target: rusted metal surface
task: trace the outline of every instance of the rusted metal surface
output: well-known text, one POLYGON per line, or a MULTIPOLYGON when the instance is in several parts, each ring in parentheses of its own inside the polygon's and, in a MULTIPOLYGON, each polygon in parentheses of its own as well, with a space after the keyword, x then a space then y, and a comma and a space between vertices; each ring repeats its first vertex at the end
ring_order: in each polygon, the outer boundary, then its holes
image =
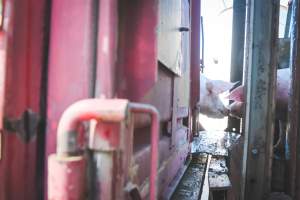
POLYGON ((118 59, 117 63, 118 75, 118 81, 116 85, 118 97, 128 99, 131 101, 139 101, 154 84, 157 78, 157 35, 156 31, 158 16, 158 0, 152 0, 144 1, 136 0, 126 0, 119 2, 119 26, 118 33, 119 31, 118 44, 118 59))
POLYGON ((181 200, 198 200, 201 194, 203 183, 208 162, 208 156, 204 154, 205 155, 199 155, 193 158, 189 166, 172 196, 171 199, 176 200, 176 199, 181 200))
POLYGON ((65 200, 82 199, 86 199, 86 181, 85 176, 86 166, 86 162, 85 158, 81 156, 73 157, 60 157, 56 155, 50 155, 48 163, 48 169, 49 173, 48 175, 48 179, 50 183, 48 186, 48 200, 65 200))
POLYGON ((291 77, 290 94, 288 104, 288 113, 287 136, 287 143, 289 146, 288 152, 289 159, 287 165, 287 176, 286 189, 286 193, 292 197, 292 199, 300 199, 300 193, 299 189, 300 185, 300 178, 298 177, 300 174, 300 168, 299 149, 300 145, 299 140, 299 133, 300 129, 299 122, 300 104, 299 106, 300 90, 300 81, 299 83, 300 75, 300 68, 299 64, 300 60, 299 49, 300 45, 299 40, 300 26, 299 28, 300 12, 300 3, 298 0, 294 0, 292 7, 292 20, 291 43, 291 58, 289 67, 291 71, 291 77))
POLYGON ((279 12, 279 1, 273 1, 271 0, 263 1, 251 0, 248 5, 249 21, 247 21, 246 62, 247 71, 246 76, 247 94, 245 124, 245 138, 243 159, 242 182, 242 192, 241 199, 245 200, 252 199, 262 200, 270 191, 271 176, 272 168, 274 119, 275 104, 274 99, 276 83, 277 47, 278 24, 279 12))
POLYGON ((199 137, 194 137, 193 140, 191 147, 191 153, 206 153, 218 156, 228 156, 228 150, 232 148, 238 141, 241 135, 237 134, 228 132, 218 131, 202 131, 199 133, 199 137))
POLYGON ((40 113, 41 83, 42 66, 44 53, 44 38, 45 34, 44 30, 45 18, 47 11, 45 0, 27 0, 23 1, 5 0, 5 5, 3 8, 4 23, 1 30, 1 47, 0 70, 1 74, 0 83, 1 98, 0 102, 1 131, 1 148, 0 177, 1 181, 0 188, 0 200, 13 199, 37 199, 41 188, 37 182, 37 166, 38 160, 36 156, 38 151, 38 145, 35 138, 28 143, 24 143, 14 132, 10 132, 2 129, 2 117, 9 119, 18 119, 26 109, 30 109, 36 113, 40 113))
MULTIPOLYGON (((231 82, 235 82, 240 81, 238 82, 242 83, 243 77, 243 69, 244 51, 245 31, 246 9, 246 0, 233 0, 232 33, 231 56, 231 67, 230 80, 231 82)), ((240 132, 241 130, 241 122, 240 120, 233 117, 229 117, 228 120, 228 131, 240 132)))

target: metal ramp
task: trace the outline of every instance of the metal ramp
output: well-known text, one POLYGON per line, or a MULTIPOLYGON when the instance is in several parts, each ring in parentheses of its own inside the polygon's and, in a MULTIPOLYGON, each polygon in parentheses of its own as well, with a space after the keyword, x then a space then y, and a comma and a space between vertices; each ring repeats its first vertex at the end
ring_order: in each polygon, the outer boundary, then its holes
POLYGON ((170 199, 177 200, 214 200, 225 199, 227 190, 232 186, 228 175, 228 170, 226 162, 226 157, 228 157, 231 147, 238 142, 240 135, 234 133, 219 131, 203 131, 199 133, 199 137, 194 138, 191 147, 191 159, 189 164, 170 199))

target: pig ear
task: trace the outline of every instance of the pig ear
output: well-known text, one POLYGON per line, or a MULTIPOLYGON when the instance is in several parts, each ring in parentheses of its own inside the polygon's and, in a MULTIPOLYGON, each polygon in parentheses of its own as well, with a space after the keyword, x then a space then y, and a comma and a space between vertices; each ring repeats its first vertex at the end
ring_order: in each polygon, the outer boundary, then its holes
POLYGON ((207 83, 207 88, 212 91, 212 92, 216 94, 220 94, 228 90, 229 90, 237 84, 239 82, 235 82, 235 83, 219 80, 209 80, 211 81, 207 83))
POLYGON ((227 97, 225 98, 229 98, 227 99, 232 100, 242 102, 244 101, 243 88, 243 86, 240 86, 231 91, 227 97))

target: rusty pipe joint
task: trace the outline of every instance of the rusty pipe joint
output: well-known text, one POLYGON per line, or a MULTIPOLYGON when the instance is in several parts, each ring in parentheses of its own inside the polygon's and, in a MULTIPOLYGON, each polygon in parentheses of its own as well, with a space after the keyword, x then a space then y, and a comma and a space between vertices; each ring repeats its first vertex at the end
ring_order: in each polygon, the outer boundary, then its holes
POLYGON ((77 129, 79 125, 83 121, 91 120, 92 119, 111 122, 120 122, 126 118, 128 105, 128 100, 120 99, 84 99, 86 100, 81 100, 71 105, 63 114, 59 122, 57 134, 57 156, 67 156, 76 155, 80 152, 77 146, 77 129))
POLYGON ((86 99, 77 102, 71 105, 63 114, 61 118, 58 126, 57 137, 57 156, 62 157, 75 156, 79 154, 79 150, 77 146, 77 141, 78 127, 82 121, 93 120, 107 122, 120 122, 126 119, 128 112, 137 113, 149 114, 151 117, 151 156, 150 179, 150 200, 155 200, 156 198, 157 190, 156 186, 158 161, 158 151, 159 129, 159 114, 156 108, 150 105, 143 104, 137 103, 129 103, 128 100, 120 99, 86 99))

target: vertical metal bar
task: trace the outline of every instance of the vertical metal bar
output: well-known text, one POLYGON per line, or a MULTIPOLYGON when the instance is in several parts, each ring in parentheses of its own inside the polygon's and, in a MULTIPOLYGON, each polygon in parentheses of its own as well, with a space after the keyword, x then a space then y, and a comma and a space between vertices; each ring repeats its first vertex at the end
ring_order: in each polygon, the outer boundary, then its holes
POLYGON ((195 131, 196 123, 197 125, 196 118, 197 111, 196 109, 196 105, 199 100, 200 92, 200 32, 200 27, 201 5, 201 0, 192 0, 191 2, 190 0, 191 10, 191 46, 190 44, 191 50, 191 63, 190 61, 191 67, 190 75, 191 77, 191 104, 190 104, 193 115, 193 132, 195 131))
POLYGON ((179 85, 179 78, 175 76, 174 77, 172 81, 173 81, 172 87, 173 85, 173 92, 172 97, 173 95, 172 102, 172 122, 171 137, 170 146, 172 149, 175 145, 176 143, 176 139, 177 121, 177 116, 179 95, 178 93, 180 92, 178 91, 179 85))
MULTIPOLYGON (((245 26, 246 4, 246 0, 234 0, 233 5, 233 13, 232 30, 232 34, 231 67, 230 81, 235 82, 239 81, 242 82, 243 78, 243 66, 244 50, 245 30, 245 26)), ((240 120, 232 117, 229 117, 228 122, 228 127, 229 131, 240 132, 240 120)))
POLYGON ((106 98, 110 98, 114 97, 116 88, 116 82, 115 78, 116 70, 117 49, 118 41, 118 22, 119 24, 118 15, 118 8, 119 2, 116 0, 94 0, 95 2, 99 1, 96 6, 98 6, 98 12, 99 18, 97 22, 99 24, 96 27, 99 35, 95 38, 97 41, 97 54, 95 63, 97 66, 97 73, 95 91, 95 96, 105 96, 106 98))
POLYGON ((245 125, 245 135, 242 177, 242 199, 251 200, 263 200, 265 196, 270 190, 273 140, 274 118, 274 112, 275 106, 274 97, 276 85, 275 81, 276 73, 276 61, 278 26, 279 0, 248 0, 248 7, 249 20, 247 26, 247 59, 246 65, 247 69, 247 76, 246 87, 247 93, 245 125))
POLYGON ((202 73, 203 73, 205 65, 204 62, 205 64, 204 57, 204 52, 205 44, 204 29, 203 20, 203 16, 201 16, 200 19, 201 27, 200 25, 201 33, 201 42, 200 40, 201 46, 201 59, 200 66, 202 73))
POLYGON ((136 113, 147 113, 151 115, 151 157, 150 178, 150 200, 156 200, 157 198, 157 183, 158 169, 157 171, 158 165, 158 152, 159 132, 159 114, 156 108, 150 105, 143 104, 137 103, 130 103, 129 108, 131 112, 136 113))
MULTIPOLYGON (((245 32, 246 10, 246 0, 234 0, 233 3, 232 35, 231 58, 231 69, 230 78, 232 82, 238 81, 242 82, 243 78, 243 73, 244 51, 245 32)), ((242 147, 236 149, 237 151, 232 151, 230 159, 230 166, 231 180, 232 186, 227 194, 227 199, 233 199, 238 197, 241 186, 240 182, 241 178, 241 169, 236 164, 236 158, 238 158, 240 162, 242 158, 242 150, 241 152, 242 147)), ((227 130, 233 132, 241 132, 241 120, 229 116, 227 130)))
POLYGON ((288 38, 290 34, 291 17, 292 9, 292 5, 290 2, 288 5, 288 9, 286 21, 285 27, 284 38, 288 38))
POLYGON ((300 193, 299 189, 300 183, 300 178, 298 178, 300 172, 299 168, 300 164, 299 154, 298 153, 300 149, 299 137, 298 137, 300 129, 299 123, 300 105, 299 99, 300 97, 300 64, 300 56, 299 54, 300 50, 299 35, 300 31, 299 26, 300 17, 299 8, 300 0, 294 0, 292 7, 292 18, 291 41, 291 46, 290 53, 291 51, 290 64, 291 76, 290 97, 288 103, 288 118, 289 120, 287 126, 287 141, 289 145, 289 152, 290 158, 287 164, 287 182, 286 193, 290 195, 294 199, 300 199, 300 193))

